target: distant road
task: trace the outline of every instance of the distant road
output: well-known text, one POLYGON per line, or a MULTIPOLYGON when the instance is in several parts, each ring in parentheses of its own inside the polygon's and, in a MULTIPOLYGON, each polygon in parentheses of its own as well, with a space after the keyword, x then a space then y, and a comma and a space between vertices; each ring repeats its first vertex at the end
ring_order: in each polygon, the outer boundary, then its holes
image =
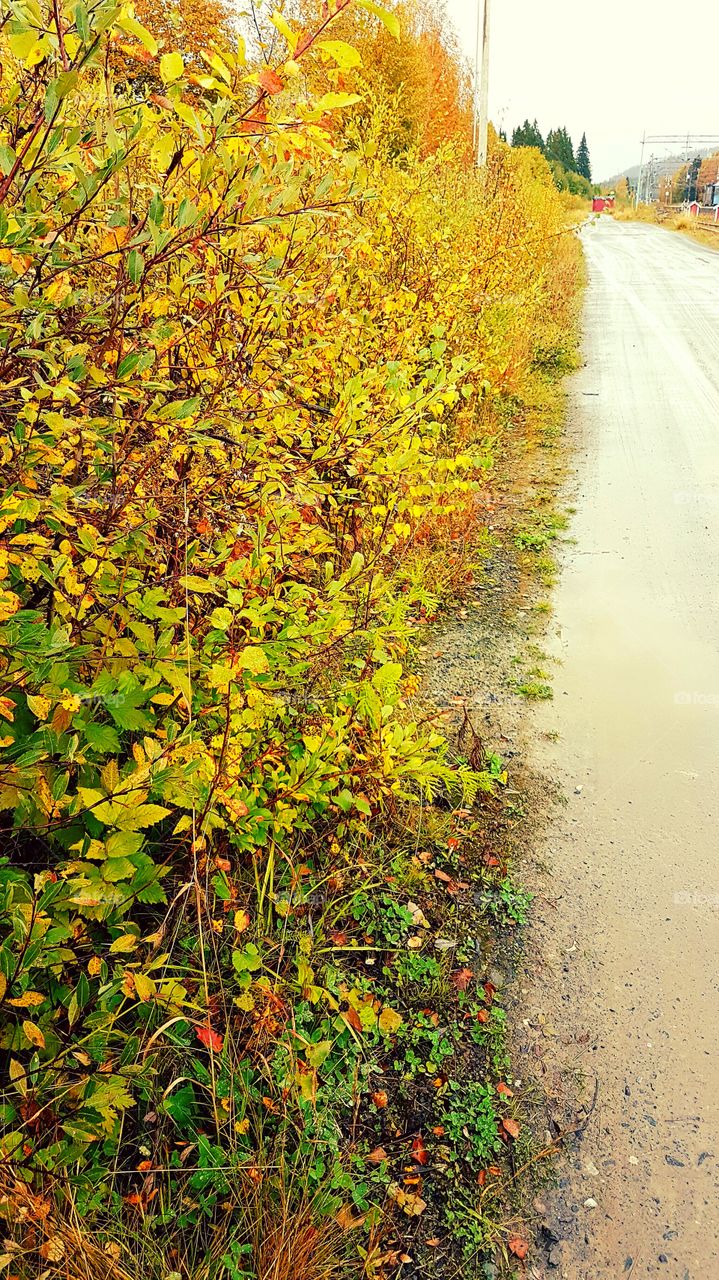
POLYGON ((563 1243, 562 1267, 547 1274, 578 1280, 660 1277, 670 1280, 708 1280, 719 1276, 719 254, 668 230, 602 218, 583 231, 589 275, 585 317, 585 367, 574 383, 570 414, 578 449, 573 536, 557 595, 555 650, 562 663, 556 673, 554 702, 539 713, 544 727, 560 730, 560 741, 542 748, 540 764, 562 780, 570 802, 549 839, 559 909, 550 916, 556 963, 547 981, 552 1022, 576 1046, 590 1028, 589 1046, 575 1050, 575 1065, 600 1083, 596 1107, 568 1183, 551 1198, 555 1234, 563 1243))

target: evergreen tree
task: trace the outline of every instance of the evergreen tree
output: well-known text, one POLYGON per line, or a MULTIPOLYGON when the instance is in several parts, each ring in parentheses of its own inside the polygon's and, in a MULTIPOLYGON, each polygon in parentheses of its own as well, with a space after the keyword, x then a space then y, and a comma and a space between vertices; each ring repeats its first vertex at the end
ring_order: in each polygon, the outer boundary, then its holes
POLYGON ((527 119, 524 124, 515 128, 512 135, 512 147, 535 147, 544 152, 544 141, 536 120, 536 118, 533 124, 527 119))
POLYGON ((551 130, 547 138, 546 151, 547 156, 550 160, 554 160, 570 172, 577 171, 572 142, 566 128, 561 128, 551 130))
POLYGON ((588 181, 592 181, 591 167, 589 151, 586 136, 584 132, 576 155, 576 171, 588 181))

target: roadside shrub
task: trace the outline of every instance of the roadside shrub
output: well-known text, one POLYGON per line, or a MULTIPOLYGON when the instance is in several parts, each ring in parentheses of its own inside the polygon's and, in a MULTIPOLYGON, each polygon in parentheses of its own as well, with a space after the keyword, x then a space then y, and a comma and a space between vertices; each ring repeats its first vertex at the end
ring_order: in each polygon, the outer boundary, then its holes
POLYGON ((322 1193, 367 1212, 372 1191, 347 1173, 342 1126, 369 1077, 369 1058, 403 1020, 344 960, 344 918, 363 872, 380 862, 402 813, 437 796, 491 788, 491 778, 453 770, 445 740, 412 706, 417 684, 406 667, 413 639, 446 592, 467 582, 481 537, 476 497, 498 445, 491 408, 497 396, 526 394, 548 356, 546 326, 568 299, 552 278, 563 213, 546 164, 495 142, 486 174, 478 175, 451 144, 395 163, 384 135, 388 103, 378 94, 361 120, 337 121, 357 100, 341 88, 342 48, 332 91, 313 97, 300 67, 316 36, 275 16, 287 57, 275 70, 219 47, 204 51, 207 74, 196 74, 114 1, 47 5, 21 0, 5 12, 0 212, 0 360, 2 368, 0 546, 0 811, 6 836, 0 874, 0 995, 10 1083, 4 1097, 2 1151, 24 1180, 53 1174, 87 1219, 109 1202, 194 1234, 192 1248, 209 1257, 223 1205, 242 1202, 236 1188, 282 1155, 304 1169, 303 1205, 322 1193), (153 74, 115 85, 111 57, 117 50, 153 74))

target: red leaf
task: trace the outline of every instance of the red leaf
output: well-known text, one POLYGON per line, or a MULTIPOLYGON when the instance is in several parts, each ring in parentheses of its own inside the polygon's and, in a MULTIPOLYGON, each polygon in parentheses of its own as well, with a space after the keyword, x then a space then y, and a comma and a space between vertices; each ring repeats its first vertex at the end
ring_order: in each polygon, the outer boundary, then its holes
POLYGON ((266 68, 259 74, 259 83, 263 90, 270 95, 275 95, 281 93, 285 86, 282 80, 275 71, 270 68, 266 68))
POLYGON ((519 1138, 520 1128, 519 1123, 515 1120, 510 1118, 506 1118, 502 1120, 502 1127, 508 1135, 515 1139, 519 1138))
POLYGON ((428 1154, 423 1139, 421 1135, 417 1135, 413 1140, 411 1149, 413 1159, 421 1165, 426 1165, 428 1160, 428 1154))
POLYGON ((473 971, 467 967, 454 972, 451 976, 451 980, 454 986, 459 990, 465 991, 474 977, 473 971))
POLYGON ((477 1021, 483 1024, 488 1023, 490 1016, 488 1011, 484 1009, 480 1009, 476 1015, 477 1021))
POLYGON ((218 1053, 222 1051, 224 1043, 223 1037, 207 1026, 197 1029, 197 1038, 202 1044, 212 1051, 218 1053))
POLYGON ((502 1095, 506 1096, 510 1098, 514 1096, 512 1091, 504 1082, 499 1082, 496 1087, 498 1093, 502 1095))

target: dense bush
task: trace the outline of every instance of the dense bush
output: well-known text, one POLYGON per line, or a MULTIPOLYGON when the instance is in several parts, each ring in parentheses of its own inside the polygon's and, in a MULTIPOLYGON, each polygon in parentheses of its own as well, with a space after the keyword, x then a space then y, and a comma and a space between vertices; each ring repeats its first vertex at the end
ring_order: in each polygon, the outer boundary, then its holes
MULTIPOLYGON (((207 74, 188 73, 180 53, 162 51, 125 5, 21 1, 4 7, 0 166, 0 357, 3 383, 0 578, 0 804, 6 840, 0 879, 2 1038, 11 1082, 4 1100, 2 1151, 24 1179, 52 1171, 88 1215, 112 1193, 163 1218, 190 1147, 192 1176, 179 1220, 213 1222, 236 1174, 247 1188, 270 1148, 312 1162, 309 1188, 347 1194, 338 1113, 364 1085, 367 1049, 397 1034, 403 1017, 342 963, 367 930, 361 877, 420 798, 475 793, 492 779, 451 765, 444 740, 412 705, 417 684, 406 664, 413 637, 445 593, 466 583, 481 522, 475 495, 497 447, 492 405, 498 395, 521 397, 560 344, 569 277, 562 272, 561 205, 544 160, 494 143, 487 173, 475 174, 449 142, 423 158, 387 146, 392 99, 375 87, 358 114, 341 78, 352 50, 330 39, 329 14, 315 35, 276 17, 287 58, 273 70, 248 62, 243 49, 206 52, 207 74), (302 61, 321 42, 335 85, 317 97, 302 61), (111 60, 119 51, 149 75, 115 85, 111 60), (166 1176, 137 1192, 128 1177, 160 1161, 166 1176)), ((399 907, 397 940, 412 924, 399 907)))

